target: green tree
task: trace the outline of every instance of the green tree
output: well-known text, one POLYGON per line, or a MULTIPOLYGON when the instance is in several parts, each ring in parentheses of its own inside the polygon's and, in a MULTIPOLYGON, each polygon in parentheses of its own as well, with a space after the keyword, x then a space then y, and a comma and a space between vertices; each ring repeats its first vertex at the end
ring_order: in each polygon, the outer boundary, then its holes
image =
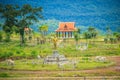
POLYGON ((0 40, 1 42, 3 38, 2 34, 2 31, 0 31, 0 40))
POLYGON ((42 36, 46 36, 48 31, 48 26, 46 24, 39 27, 40 34, 41 32, 42 36))
POLYGON ((0 41, 2 41, 3 37, 3 32, 1 30, 2 24, 0 24, 0 41))
POLYGON ((79 28, 77 28, 77 32, 80 34, 81 33, 81 29, 79 28))
POLYGON ((118 41, 120 41, 120 33, 118 32, 114 32, 113 35, 117 40, 118 41))
POLYGON ((17 11, 18 6, 17 5, 13 6, 15 5, 4 5, 0 4, 0 13, 1 13, 0 17, 3 18, 4 18, 5 22, 3 26, 3 30, 5 31, 6 35, 6 41, 10 41, 10 36, 12 33, 12 29, 13 25, 15 25, 17 21, 16 17, 17 17, 18 12, 17 11))
POLYGON ((95 38, 97 35, 97 31, 94 27, 90 27, 89 26, 88 31, 90 34, 90 38, 95 38))
POLYGON ((18 26, 20 30, 21 44, 22 46, 25 42, 24 35, 24 29, 26 26, 30 26, 31 25, 35 22, 38 21, 39 18, 43 18, 41 14, 42 10, 42 7, 35 8, 34 6, 34 8, 30 5, 28 4, 23 5, 19 10, 19 15, 18 16, 19 18, 17 23, 17 27, 18 26))
MULTIPOLYGON (((40 18, 42 18, 41 11, 42 13, 42 7, 39 7, 35 8, 37 7, 32 7, 32 6, 28 4, 25 4, 21 7, 20 7, 16 5, 4 5, 6 6, 0 5, 0 9, 1 17, 5 19, 5 24, 3 25, 3 29, 7 34, 8 37, 7 38, 11 38, 9 37, 12 32, 12 28, 15 24, 19 29, 19 31, 21 38, 21 45, 24 44, 24 28, 27 26, 32 25, 34 21, 36 21, 40 18)), ((9 40, 11 39, 7 39, 9 40)))
POLYGON ((40 25, 39 30, 40 32, 42 37, 40 38, 43 40, 41 40, 44 44, 46 40, 46 36, 48 31, 48 26, 46 24, 41 26, 40 25))
POLYGON ((107 26, 106 29, 106 36, 109 40, 110 37, 112 37, 112 32, 109 26, 107 26))
POLYGON ((78 46, 79 36, 78 32, 75 31, 74 33, 74 37, 76 44, 76 48, 78 46))
POLYGON ((98 33, 96 29, 93 27, 89 27, 88 30, 88 34, 89 38, 90 38, 94 41, 92 42, 96 42, 94 40, 96 37, 98 33))
POLYGON ((107 43, 108 42, 108 38, 104 38, 104 42, 107 43))
POLYGON ((90 34, 88 32, 84 32, 83 34, 85 39, 86 39, 86 43, 88 43, 88 39, 90 38, 90 34))

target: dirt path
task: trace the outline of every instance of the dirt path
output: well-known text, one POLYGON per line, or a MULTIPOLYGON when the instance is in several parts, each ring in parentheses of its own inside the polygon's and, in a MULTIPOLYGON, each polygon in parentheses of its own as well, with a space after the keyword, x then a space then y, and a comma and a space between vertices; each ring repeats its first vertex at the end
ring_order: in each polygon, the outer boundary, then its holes
POLYGON ((25 77, 19 78, 21 77, 17 78, 0 78, 0 80, 120 80, 120 78, 117 76, 96 76, 98 77, 94 76, 96 77, 25 77))

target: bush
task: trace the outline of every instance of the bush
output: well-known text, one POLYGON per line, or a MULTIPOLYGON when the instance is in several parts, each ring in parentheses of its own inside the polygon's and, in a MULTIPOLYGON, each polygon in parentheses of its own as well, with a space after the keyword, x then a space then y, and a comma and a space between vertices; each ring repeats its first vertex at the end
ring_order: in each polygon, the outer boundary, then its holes
POLYGON ((10 42, 10 33, 6 33, 6 37, 5 40, 6 42, 10 42))
POLYGON ((7 55, 8 53, 8 57, 9 57, 13 56, 13 52, 8 52, 7 55))
POLYGON ((10 76, 6 73, 0 73, 0 77, 8 77, 10 76))
POLYGON ((104 38, 104 42, 107 43, 108 41, 108 39, 106 38, 104 38))
POLYGON ((8 58, 8 56, 7 52, 4 52, 4 53, 0 55, 0 58, 4 59, 8 58))
POLYGON ((1 42, 3 38, 2 33, 0 30, 0 40, 1 42))
POLYGON ((88 57, 90 57, 94 55, 92 54, 86 54, 83 56, 88 57))
POLYGON ((22 52, 20 51, 16 51, 16 54, 20 54, 22 52))
POLYGON ((31 54, 31 55, 33 58, 37 57, 37 52, 36 51, 32 51, 31 54))
POLYGON ((26 58, 28 56, 24 53, 23 53, 20 55, 24 58, 26 58))
POLYGON ((13 52, 5 52, 1 54, 0 53, 0 58, 5 59, 10 57, 13 56, 13 52))

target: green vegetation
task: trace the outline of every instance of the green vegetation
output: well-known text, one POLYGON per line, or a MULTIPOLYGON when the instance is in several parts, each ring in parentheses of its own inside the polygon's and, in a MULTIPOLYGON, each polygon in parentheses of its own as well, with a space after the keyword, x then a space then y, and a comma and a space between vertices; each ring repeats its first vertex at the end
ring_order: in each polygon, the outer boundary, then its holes
MULTIPOLYGON (((88 45, 88 49, 83 51, 77 50, 76 49, 76 45, 75 47, 74 40, 72 39, 70 40, 66 43, 62 42, 58 47, 58 52, 59 50, 60 54, 64 54, 67 57, 82 57, 80 56, 85 57, 85 56, 90 57, 99 55, 106 56, 111 56, 120 55, 119 53, 120 51, 119 44, 113 44, 107 43, 109 44, 102 43, 101 45, 101 42, 97 42, 97 43, 93 45, 91 44, 88 45)), ((0 44, 0 58, 2 58, 6 59, 7 56, 7 58, 14 57, 22 57, 20 58, 25 57, 30 58, 32 54, 33 55, 38 55, 38 54, 43 57, 47 56, 48 55, 52 54, 53 49, 54 47, 52 41, 51 43, 47 42, 46 43, 41 45, 37 45, 37 44, 33 47, 30 45, 28 44, 32 44, 27 42, 25 47, 21 47, 19 46, 19 42, 17 41, 12 41, 8 43, 2 42, 0 44)))
POLYGON ((13 32, 19 33, 21 38, 20 37, 21 43, 22 46, 25 42, 24 33, 25 28, 31 25, 32 25, 33 22, 38 20, 38 18, 43 18, 41 14, 42 10, 42 7, 37 7, 37 8, 30 6, 32 5, 26 4, 25 4, 21 7, 17 5, 10 5, 12 4, 4 5, 0 4, 0 15, 1 13, 0 17, 3 18, 4 18, 5 22, 3 26, 2 27, 2 28, 6 34, 6 36, 5 41, 8 42, 10 41, 11 35, 13 32))
POLYGON ((0 73, 0 77, 10 77, 8 73, 0 73))
MULTIPOLYGON (((32 60, 26 59, 28 60, 24 59, 20 59, 22 60, 15 60, 15 64, 14 67, 6 64, 6 62, 1 62, 0 64, 0 68, 4 69, 8 69, 23 70, 51 70, 49 71, 54 70, 73 70, 73 65, 72 63, 69 63, 62 66, 62 68, 59 68, 57 64, 44 64, 44 67, 43 64, 43 60, 31 59, 32 60)), ((78 61, 76 68, 74 70, 81 70, 90 69, 99 68, 108 67, 115 64, 115 63, 107 61, 108 62, 96 62, 92 60, 91 61, 85 60, 81 60, 81 58, 78 58, 76 59, 81 61, 79 63, 78 61)))
MULTIPOLYGON (((96 28, 92 27, 88 27, 87 31, 80 33, 82 32, 80 28, 77 28, 75 32, 74 33, 74 39, 60 39, 56 37, 54 33, 47 35, 48 30, 49 26, 46 24, 44 24, 40 26, 39 27, 40 34, 36 32, 33 31, 29 26, 33 24, 33 22, 38 20, 38 18, 43 18, 41 13, 42 11, 42 7, 35 8, 28 4, 26 4, 20 7, 16 5, 0 5, 0 18, 4 18, 5 22, 2 26, 0 23, 0 69, 17 70, 27 70, 54 71, 74 71, 87 70, 93 69, 106 68, 115 65, 116 63, 107 59, 107 57, 114 56, 120 56, 120 35, 119 31, 113 33, 108 26, 106 29, 106 35, 105 35, 101 37, 97 34, 99 34, 96 28), (71 61, 67 64, 63 65, 60 69, 59 64, 44 64, 43 61, 45 57, 52 54, 53 50, 58 50, 59 53, 63 55, 71 61), (108 61, 99 62, 95 61, 95 56, 101 56, 105 57, 108 61), (88 45, 86 49, 80 49, 81 47, 80 43, 85 43, 88 45), (42 59, 36 59, 39 55, 42 59), (7 61, 12 62, 11 64, 7 63, 7 61), (76 63, 72 63, 72 61, 76 61, 76 63)), ((53 76, 58 77, 65 76, 82 76, 91 75, 93 74, 80 73, 76 72, 68 73, 67 72, 62 74, 61 73, 46 75, 49 76, 53 76)), ((25 76, 22 74, 18 74, 12 73, 12 74, 5 72, 0 72, 0 77, 22 76, 25 76)), ((113 71, 114 72, 107 71, 107 72, 103 74, 112 75, 114 74, 119 75, 120 73, 113 71)), ((95 73, 92 75, 100 75, 96 73, 95 73)))

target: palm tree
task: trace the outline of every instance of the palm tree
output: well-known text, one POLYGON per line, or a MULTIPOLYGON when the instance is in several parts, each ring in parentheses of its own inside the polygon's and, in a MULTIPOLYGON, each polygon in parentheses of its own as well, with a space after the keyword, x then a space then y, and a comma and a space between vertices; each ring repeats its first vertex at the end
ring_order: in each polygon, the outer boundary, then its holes
POLYGON ((46 36, 48 31, 48 26, 47 25, 43 25, 39 27, 39 30, 42 35, 42 36, 46 36))
POLYGON ((98 32, 97 31, 94 27, 89 27, 88 30, 89 36, 92 40, 93 38, 93 43, 94 41, 94 40, 96 37, 98 32))
POLYGON ((39 30, 42 36, 42 42, 44 43, 46 41, 46 37, 48 30, 48 26, 46 24, 41 26, 40 25, 39 30))
POLYGON ((118 32, 114 32, 113 34, 118 41, 120 41, 120 33, 118 32))
POLYGON ((86 38, 86 43, 88 43, 88 39, 90 38, 90 33, 89 32, 85 32, 83 33, 85 40, 86 38))
POLYGON ((106 29, 106 37, 109 39, 112 35, 112 33, 109 26, 107 26, 106 29))
POLYGON ((81 33, 81 29, 79 28, 77 28, 77 32, 80 34, 81 33))
POLYGON ((74 32, 74 38, 76 42, 76 48, 78 46, 78 42, 79 38, 78 32, 74 32))

